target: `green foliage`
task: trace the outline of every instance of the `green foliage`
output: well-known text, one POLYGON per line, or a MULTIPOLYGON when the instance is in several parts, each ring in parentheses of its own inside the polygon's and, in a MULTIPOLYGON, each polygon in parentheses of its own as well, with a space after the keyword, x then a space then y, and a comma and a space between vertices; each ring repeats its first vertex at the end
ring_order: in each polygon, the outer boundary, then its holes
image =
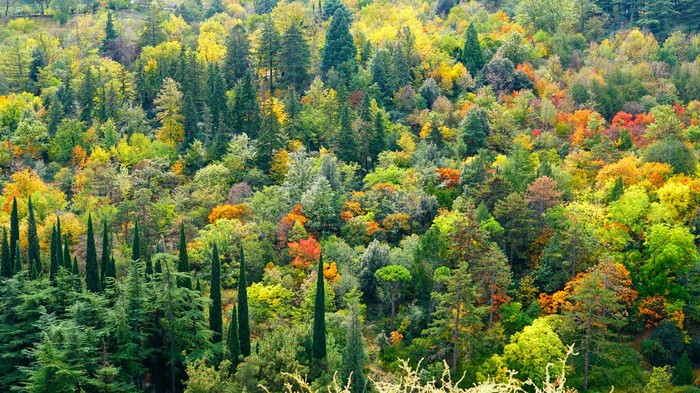
POLYGON ((217 343, 222 340, 223 326, 222 308, 221 287, 221 264, 219 259, 219 255, 216 243, 214 243, 212 254, 211 271, 210 294, 211 304, 209 308, 209 329, 214 332, 213 337, 213 343, 217 343))

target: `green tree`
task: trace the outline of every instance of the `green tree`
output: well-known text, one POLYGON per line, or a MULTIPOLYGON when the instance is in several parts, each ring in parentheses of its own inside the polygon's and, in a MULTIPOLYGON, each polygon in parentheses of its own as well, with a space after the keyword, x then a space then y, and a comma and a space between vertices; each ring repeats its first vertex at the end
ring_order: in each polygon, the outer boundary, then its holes
POLYGON ((688 300, 688 289, 678 280, 687 275, 700 260, 700 256, 694 242, 694 237, 685 226, 670 226, 666 224, 654 224, 646 232, 646 237, 644 243, 646 260, 639 269, 640 292, 648 296, 659 295, 676 300, 688 300))
POLYGON ((347 14, 343 9, 339 8, 334 14, 326 35, 326 39, 322 54, 321 65, 321 71, 325 78, 332 68, 338 73, 343 81, 347 83, 352 75, 356 72, 357 68, 356 56, 357 52, 353 39, 349 31, 349 22, 347 14))
POLYGON ((162 25, 165 20, 162 13, 162 8, 156 1, 152 1, 147 9, 143 26, 143 29, 140 34, 139 38, 139 42, 142 47, 149 46, 155 46, 166 40, 167 37, 162 25))
POLYGON ((228 87, 233 88, 237 82, 250 73, 250 43, 247 32, 243 24, 238 24, 232 28, 226 41, 227 53, 224 59, 223 67, 223 71, 228 87))
POLYGON ((324 287, 325 281, 323 271, 323 263, 322 254, 321 254, 318 265, 317 274, 317 282, 315 299, 314 312, 313 337, 313 344, 312 348, 313 356, 317 359, 323 359, 327 357, 326 334, 325 311, 325 291, 324 287))
POLYGON ((238 298, 237 302, 238 306, 238 313, 240 348, 241 353, 244 357, 250 355, 251 351, 249 316, 248 304, 247 287, 246 270, 244 253, 242 243, 239 247, 240 259, 240 269, 238 281, 238 298))
POLYGON ((7 233, 7 229, 3 227, 2 248, 0 258, 0 276, 7 278, 12 277, 14 270, 12 265, 13 263, 10 252, 7 233))
POLYGON ((367 391, 367 380, 364 373, 364 369, 368 359, 367 358, 359 313, 359 299, 352 299, 350 305, 349 323, 345 347, 342 356, 341 374, 344 382, 350 383, 352 393, 361 393, 367 391))
POLYGON ((134 227, 134 231, 132 247, 131 259, 135 261, 137 261, 141 260, 141 243, 139 233, 139 225, 138 221, 136 221, 134 227))
POLYGON ((190 275, 190 271, 189 260, 187 252, 187 245, 186 241, 185 234, 184 222, 182 222, 180 228, 179 258, 178 261, 178 272, 184 274, 178 277, 178 286, 183 287, 188 289, 192 289, 192 280, 190 275))
POLYGON ((95 78, 92 71, 92 67, 86 66, 84 73, 84 78, 78 90, 77 99, 80 110, 80 115, 79 119, 83 122, 88 125, 92 124, 93 115, 95 107, 95 102, 94 102, 97 89, 95 78))
POLYGON ((382 288, 387 292, 391 306, 391 318, 392 328, 395 328, 396 304, 399 298, 400 292, 403 285, 411 280, 411 274, 405 267, 398 265, 390 265, 379 269, 375 273, 375 277, 380 284, 383 284, 382 288))
POLYGON ((227 342, 228 353, 231 364, 230 372, 233 374, 235 371, 239 363, 240 351, 240 343, 239 339, 238 328, 237 309, 234 304, 232 311, 231 318, 228 331, 227 342))
POLYGON ((213 330, 212 342, 217 343, 221 342, 222 338, 223 325, 222 314, 221 285, 221 267, 217 245, 216 242, 213 246, 211 271, 210 294, 211 304, 209 310, 209 327, 212 332, 213 330))
MULTIPOLYGON (((260 67, 265 70, 268 86, 268 92, 272 95, 274 91, 274 82, 275 76, 278 72, 280 65, 280 60, 281 40, 280 35, 271 17, 269 14, 263 24, 258 47, 258 59, 260 67)), ((285 58, 285 62, 290 60, 285 58)))
MULTIPOLYGON (((256 139, 260 125, 260 109, 258 104, 257 93, 251 73, 247 73, 240 82, 239 81, 234 90, 234 101, 231 107, 231 120, 234 133, 245 133, 250 139, 256 139)), ((223 155, 224 151, 219 153, 223 155)))
MULTIPOLYGON (((18 260, 16 251, 18 247, 19 243, 19 220, 17 200, 16 197, 13 197, 10 219, 10 241, 9 245, 10 249, 10 257, 13 264, 17 260, 18 260)), ((21 271, 21 264, 20 269, 16 269, 16 264, 13 270, 14 273, 21 271)))
POLYGON ((98 292, 101 290, 100 281, 100 275, 98 269, 97 254, 92 219, 90 213, 88 216, 87 229, 85 275, 86 288, 90 291, 94 292, 98 292))
POLYGON ((157 133, 158 139, 164 142, 172 144, 178 144, 184 140, 184 116, 182 115, 183 95, 177 82, 170 78, 166 78, 156 100, 153 102, 156 106, 156 119, 160 122, 161 126, 157 133))
POLYGON ((482 50, 478 39, 478 35, 475 27, 473 23, 471 23, 466 32, 464 45, 461 53, 460 60, 464 65, 472 76, 476 76, 479 71, 483 68, 486 63, 484 56, 483 50, 482 50))
POLYGON ((107 224, 106 220, 103 220, 103 230, 102 245, 100 265, 100 280, 102 288, 107 288, 107 282, 106 278, 109 270, 111 251, 109 243, 109 233, 107 224))
POLYGON ((689 385, 693 385, 695 381, 695 375, 693 372, 693 368, 691 363, 687 352, 684 352, 682 356, 675 366, 673 370, 673 384, 678 386, 689 385))
POLYGON ((105 36, 102 42, 101 51, 104 53, 108 52, 114 49, 115 42, 120 37, 116 30, 114 23, 112 12, 108 10, 107 14, 107 18, 105 28, 105 36))
POLYGON ((336 144, 337 154, 339 158, 347 163, 357 162, 358 144, 356 132, 352 125, 351 111, 348 103, 343 101, 340 116, 340 121, 337 140, 336 144))
POLYGON ((57 234, 56 227, 53 225, 52 230, 50 244, 50 259, 49 276, 52 283, 56 283, 55 282, 56 275, 58 271, 57 246, 57 234))
POLYGON ((273 107, 274 103, 270 98, 261 104, 261 116, 262 120, 258 136, 257 153, 258 166, 265 171, 269 170, 274 152, 285 146, 285 135, 276 112, 273 107))
POLYGON ((31 274, 33 278, 37 278, 42 272, 42 266, 40 258, 40 247, 34 210, 31 198, 29 196, 28 203, 27 237, 28 243, 28 260, 31 274))
POLYGON ((280 58, 285 60, 281 62, 281 78, 280 82, 284 85, 291 86, 297 93, 303 93, 309 85, 310 80, 308 68, 310 57, 310 48, 299 23, 293 23, 284 33, 282 38, 280 58))

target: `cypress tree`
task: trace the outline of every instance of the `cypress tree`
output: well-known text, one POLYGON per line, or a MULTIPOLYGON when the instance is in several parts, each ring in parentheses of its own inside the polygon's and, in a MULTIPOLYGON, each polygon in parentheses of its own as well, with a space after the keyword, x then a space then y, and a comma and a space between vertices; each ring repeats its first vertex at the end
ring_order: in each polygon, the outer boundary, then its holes
POLYGON ((15 258, 14 263, 14 270, 13 268, 14 274, 16 274, 22 272, 21 257, 21 253, 20 248, 18 243, 15 247, 14 258, 15 258))
POLYGON ((60 217, 58 215, 56 218, 57 223, 56 224, 56 253, 57 263, 58 267, 64 266, 64 262, 62 244, 62 237, 63 239, 60 221, 60 217))
POLYGON ((29 196, 28 203, 28 227, 27 231, 28 241, 28 259, 30 266, 32 277, 35 278, 39 276, 42 272, 42 267, 40 257, 40 249, 36 223, 33 206, 31 199, 29 196))
POLYGON ((103 289, 106 287, 106 280, 108 268, 110 255, 108 231, 108 227, 105 219, 103 222, 103 231, 102 248, 100 266, 100 281, 103 289))
POLYGON ((290 86, 296 91, 301 93, 305 91, 309 84, 309 78, 308 67, 310 56, 310 49, 301 26, 297 23, 293 23, 284 34, 282 40, 281 59, 285 60, 281 62, 281 83, 290 86))
POLYGON ((462 51, 460 60, 472 76, 475 76, 484 66, 486 62, 485 61, 484 55, 479 43, 477 32, 473 24, 470 24, 465 35, 465 43, 462 51))
POLYGON ((367 381, 364 374, 364 367, 367 361, 366 350, 365 350, 359 315, 357 300, 355 300, 350 309, 350 323, 348 328, 346 344, 343 352, 342 359, 341 375, 345 383, 350 382, 352 392, 365 392, 367 381))
POLYGON ((140 238, 139 233, 139 228, 138 221, 136 221, 135 224, 134 231, 134 235, 132 249, 132 260, 133 260, 137 261, 141 259, 140 238))
POLYGON ((109 261, 106 277, 116 279, 116 264, 113 256, 110 257, 110 263, 109 261))
POLYGON ((212 302, 209 311, 209 324, 210 328, 214 333, 212 337, 212 343, 220 343, 222 339, 222 311, 221 288, 221 269, 217 245, 214 244, 212 256, 211 274, 210 293, 210 298, 212 302))
POLYGON ((238 366, 240 353, 240 344, 239 339, 238 328, 237 309, 235 304, 233 308, 230 322, 227 340, 229 356, 231 363, 231 367, 230 372, 233 374, 238 366))
POLYGON ((55 225, 52 229, 50 245, 50 279, 53 284, 55 277, 58 270, 58 255, 60 252, 58 251, 59 245, 58 247, 57 232, 55 225))
POLYGON ((68 242, 68 236, 65 236, 64 238, 63 259, 64 267, 69 270, 73 269, 72 268, 71 262, 72 260, 70 254, 70 250, 68 242))
POLYGON ((323 49, 321 65, 321 71, 324 76, 333 68, 338 72, 342 79, 347 82, 352 74, 356 72, 358 66, 356 60, 357 50, 349 30, 349 22, 346 13, 342 8, 338 8, 333 15, 333 18, 327 31, 325 45, 323 49))
POLYGON ((325 304, 325 294, 322 253, 318 265, 316 294, 315 299, 314 314, 313 337, 313 342, 312 346, 313 356, 318 359, 324 359, 327 353, 326 344, 325 304))
POLYGON ((250 355, 251 351, 250 329, 249 322, 248 302, 247 293, 247 284, 245 262, 244 253, 242 244, 240 244, 240 270, 238 284, 238 313, 239 329, 238 329, 240 344, 240 352, 244 357, 250 355))
POLYGON ((154 272, 153 265, 152 261, 150 257, 146 257, 145 269, 145 273, 148 280, 149 279, 151 275, 152 276, 154 272))
POLYGON ((6 228, 3 228, 2 247, 2 253, 0 257, 0 274, 2 277, 9 278, 13 275, 13 269, 10 251, 9 250, 8 237, 6 228))
MULTIPOLYGON (((16 261, 16 251, 18 246, 19 240, 19 221, 17 201, 16 198, 13 198, 10 221, 10 244, 9 242, 11 260, 12 262, 16 261)), ((21 270, 21 266, 19 270, 13 269, 15 273, 21 270)))
POLYGON ((190 269, 187 251, 187 247, 185 235, 184 223, 185 222, 181 223, 180 232, 179 256, 178 263, 178 272, 187 274, 185 277, 178 277, 178 281, 177 286, 185 288, 192 289, 192 281, 189 275, 190 269))
POLYGON ((96 249, 93 226, 91 215, 90 213, 88 217, 87 232, 86 259, 85 272, 86 289, 93 292, 98 292, 101 290, 98 264, 97 260, 96 249))

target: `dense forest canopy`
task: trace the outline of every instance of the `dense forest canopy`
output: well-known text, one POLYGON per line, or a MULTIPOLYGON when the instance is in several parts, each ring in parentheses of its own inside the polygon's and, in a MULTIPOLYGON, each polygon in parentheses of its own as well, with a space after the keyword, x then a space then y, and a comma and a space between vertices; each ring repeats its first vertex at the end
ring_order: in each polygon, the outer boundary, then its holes
POLYGON ((281 392, 290 389, 355 393, 409 391, 427 383, 426 392, 506 391, 693 392, 700 359, 700 171, 700 1, 690 0, 307 0, 191 0, 144 3, 121 0, 2 0, 0 15, 0 392, 281 392))

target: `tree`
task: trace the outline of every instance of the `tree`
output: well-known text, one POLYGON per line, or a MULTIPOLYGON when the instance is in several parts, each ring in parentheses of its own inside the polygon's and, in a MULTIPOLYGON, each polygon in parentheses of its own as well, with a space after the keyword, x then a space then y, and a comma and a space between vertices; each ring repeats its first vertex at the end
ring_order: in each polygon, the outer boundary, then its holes
POLYGON ((687 351, 685 351, 673 370, 673 384, 678 386, 689 385, 693 385, 695 381, 695 376, 687 351))
POLYGON ((490 127, 488 117, 484 110, 475 106, 469 110, 460 124, 460 130, 463 142, 465 146, 465 154, 468 156, 473 156, 481 149, 486 148, 486 142, 490 132, 490 127))
POLYGON ((285 60, 281 62, 281 83, 292 87, 296 92, 300 93, 304 92, 309 85, 309 78, 308 66, 310 58, 310 48, 299 23, 293 23, 283 35, 282 40, 280 58, 285 60))
POLYGON ((519 379, 531 379, 540 387, 544 381, 544 377, 549 369, 549 375, 560 375, 562 366, 561 361, 566 355, 566 348, 559 337, 551 326, 548 320, 544 318, 537 318, 530 326, 526 326, 522 331, 514 334, 511 339, 511 343, 504 347, 503 358, 508 368, 518 372, 519 379))
POLYGON ((676 3, 671 0, 650 0, 643 3, 644 7, 642 13, 643 17, 637 21, 638 25, 648 28, 659 40, 665 39, 669 34, 672 28, 676 23, 679 12, 676 8, 676 3))
POLYGON ((100 275, 98 269, 97 255, 91 213, 88 217, 87 229, 85 275, 86 289, 93 292, 100 292, 101 288, 100 283, 100 275))
POLYGON ((660 295, 675 300, 688 300, 688 289, 679 280, 691 271, 700 260, 700 256, 694 242, 694 237, 686 226, 670 226, 666 224, 654 224, 646 232, 646 237, 644 243, 646 261, 639 268, 640 291, 645 295, 660 295))
POLYGON ((227 84, 229 88, 233 87, 240 80, 250 73, 250 42, 247 33, 243 24, 238 24, 231 29, 226 42, 227 51, 223 66, 223 71, 227 84))
POLYGON ((388 293, 391 306, 391 318, 392 328, 395 328, 396 305, 402 285, 411 280, 411 274, 405 267, 398 265, 391 265, 378 269, 375 273, 375 277, 379 282, 385 284, 382 288, 386 290, 388 293))
POLYGON ((349 23, 347 14, 341 7, 333 13, 333 18, 328 29, 322 55, 321 66, 321 71, 325 78, 332 68, 338 73, 343 81, 347 83, 352 75, 356 72, 357 68, 356 56, 357 52, 353 39, 349 31, 349 23))
POLYGON ((251 351, 250 331, 248 305, 247 288, 246 271, 244 253, 242 243, 239 247, 240 259, 240 270, 238 282, 238 315, 239 327, 238 332, 239 334, 241 354, 245 357, 250 355, 251 351))
POLYGON ((339 158, 347 163, 356 162, 358 161, 358 144, 356 132, 352 126, 352 122, 350 108, 349 104, 347 102, 343 102, 340 117, 340 127, 338 131, 338 135, 336 144, 337 146, 337 154, 339 158))
POLYGON ((257 158, 258 164, 265 172, 269 171, 271 161, 275 152, 284 147, 285 137, 278 115, 275 109, 275 101, 268 99, 261 104, 261 123, 258 138, 258 146, 257 158))
POLYGON ((502 299, 506 298, 508 289, 512 283, 512 274, 508 265, 508 261, 500 248, 493 242, 484 253, 479 253, 474 262, 474 277, 475 281, 481 284, 481 289, 489 309, 488 316, 488 327, 492 328, 494 320, 494 315, 497 305, 497 298, 502 299))
POLYGON ((14 272, 13 269, 13 263, 9 249, 9 246, 7 233, 7 229, 3 228, 2 246, 0 258, 0 276, 7 278, 11 278, 14 272))
POLYGON ((229 358, 231 365, 230 371, 233 375, 239 363, 240 351, 240 344, 238 330, 237 308, 235 304, 232 310, 227 339, 227 345, 229 358))
POLYGON ((101 49, 101 53, 106 53, 112 51, 119 36, 115 28, 112 13, 111 11, 107 11, 107 18, 105 28, 105 36, 102 42, 101 49))
MULTIPOLYGON (((19 243, 19 220, 17 200, 16 197, 13 197, 10 220, 10 241, 9 245, 10 249, 10 257, 13 264, 17 260, 16 251, 18 247, 19 243)), ((13 269, 14 273, 21 271, 21 267, 18 271, 17 268, 13 269)))
POLYGON ((64 239, 63 256, 63 260, 64 266, 67 270, 71 270, 72 268, 72 259, 70 256, 70 250, 68 242, 68 236, 65 236, 64 239))
POLYGON ((519 258, 523 247, 527 244, 531 235, 532 223, 531 214, 521 193, 511 193, 506 199, 498 201, 494 208, 494 215, 504 230, 504 242, 508 251, 508 258, 509 262, 512 267, 519 258))
MULTIPOLYGON (((271 17, 269 14, 263 25, 259 43, 258 44, 258 58, 260 67, 266 70, 268 85, 268 91, 271 97, 274 91, 274 78, 280 65, 280 52, 281 48, 280 39, 281 41, 280 35, 271 17)), ((285 58, 285 62, 290 60, 285 58)))
POLYGON ((360 260, 360 272, 358 276, 359 283, 366 303, 375 303, 377 299, 377 281, 375 275, 376 271, 389 264, 390 257, 388 245, 378 242, 375 238, 368 246, 360 260))
POLYGON ((50 280, 54 283, 55 278, 58 271, 57 246, 57 232, 55 226, 53 226, 52 229, 50 244, 50 263, 49 274, 50 280))
POLYGON ((185 235, 184 222, 182 222, 180 228, 179 258, 178 259, 178 272, 184 274, 184 276, 178 276, 178 286, 183 287, 188 289, 192 289, 192 280, 190 276, 190 271, 189 260, 187 252, 187 245, 185 235))
POLYGON ((317 282, 315 299, 314 312, 313 337, 313 343, 312 350, 313 354, 316 359, 325 359, 327 355, 326 338, 325 307, 325 296, 323 266, 323 259, 321 254, 318 265, 317 274, 317 282))
POLYGON ((149 46, 155 46, 166 40, 167 36, 162 26, 165 20, 162 14, 162 8, 156 1, 152 1, 147 9, 142 32, 140 33, 139 42, 142 47, 149 46))
POLYGON ((209 327, 212 332, 213 330, 212 342, 216 344, 222 341, 222 310, 221 287, 221 267, 217 245, 214 242, 212 256, 210 294, 211 304, 209 310, 209 327))
MULTIPOLYGON (((170 144, 178 144, 184 140, 184 117, 181 112, 183 101, 183 96, 179 89, 179 85, 171 78, 166 78, 156 100, 153 102, 156 106, 156 118, 162 124, 157 134, 159 140, 170 144)), ((220 97, 218 101, 223 101, 220 97)))
POLYGON ((107 280, 110 262, 111 251, 109 243, 109 233, 107 224, 106 220, 103 220, 103 229, 102 248, 100 264, 100 280, 102 288, 107 288, 107 280))
POLYGON ((85 68, 83 81, 78 90, 77 99, 80 109, 80 115, 79 119, 83 122, 88 125, 92 124, 93 115, 95 106, 94 102, 97 89, 95 78, 92 71, 92 67, 89 66, 85 68))
POLYGON ((139 233, 139 226, 138 221, 136 221, 134 226, 134 230, 131 259, 135 261, 137 261, 141 260, 141 243, 139 233))
POLYGON ((34 278, 37 278, 42 272, 42 266, 40 258, 40 247, 34 210, 31 198, 29 196, 28 203, 27 239, 28 241, 28 258, 30 271, 30 275, 34 278))
POLYGON ((645 162, 657 162, 670 164, 673 168, 675 173, 688 174, 695 173, 698 161, 698 157, 694 150, 688 147, 676 137, 672 135, 663 140, 654 142, 645 149, 643 157, 645 162))
MULTIPOLYGON (((233 131, 237 133, 243 133, 252 139, 256 139, 260 125, 260 109, 258 104, 257 93, 251 73, 247 73, 240 82, 239 81, 234 90, 234 102, 231 108, 231 119, 233 131)), ((222 156, 226 151, 221 151, 222 156)))
POLYGON ((359 313, 359 298, 351 299, 350 307, 349 323, 345 347, 342 356, 342 362, 341 373, 344 382, 350 383, 352 393, 361 393, 366 391, 367 387, 367 380, 364 373, 364 367, 367 362, 367 358, 359 313))

